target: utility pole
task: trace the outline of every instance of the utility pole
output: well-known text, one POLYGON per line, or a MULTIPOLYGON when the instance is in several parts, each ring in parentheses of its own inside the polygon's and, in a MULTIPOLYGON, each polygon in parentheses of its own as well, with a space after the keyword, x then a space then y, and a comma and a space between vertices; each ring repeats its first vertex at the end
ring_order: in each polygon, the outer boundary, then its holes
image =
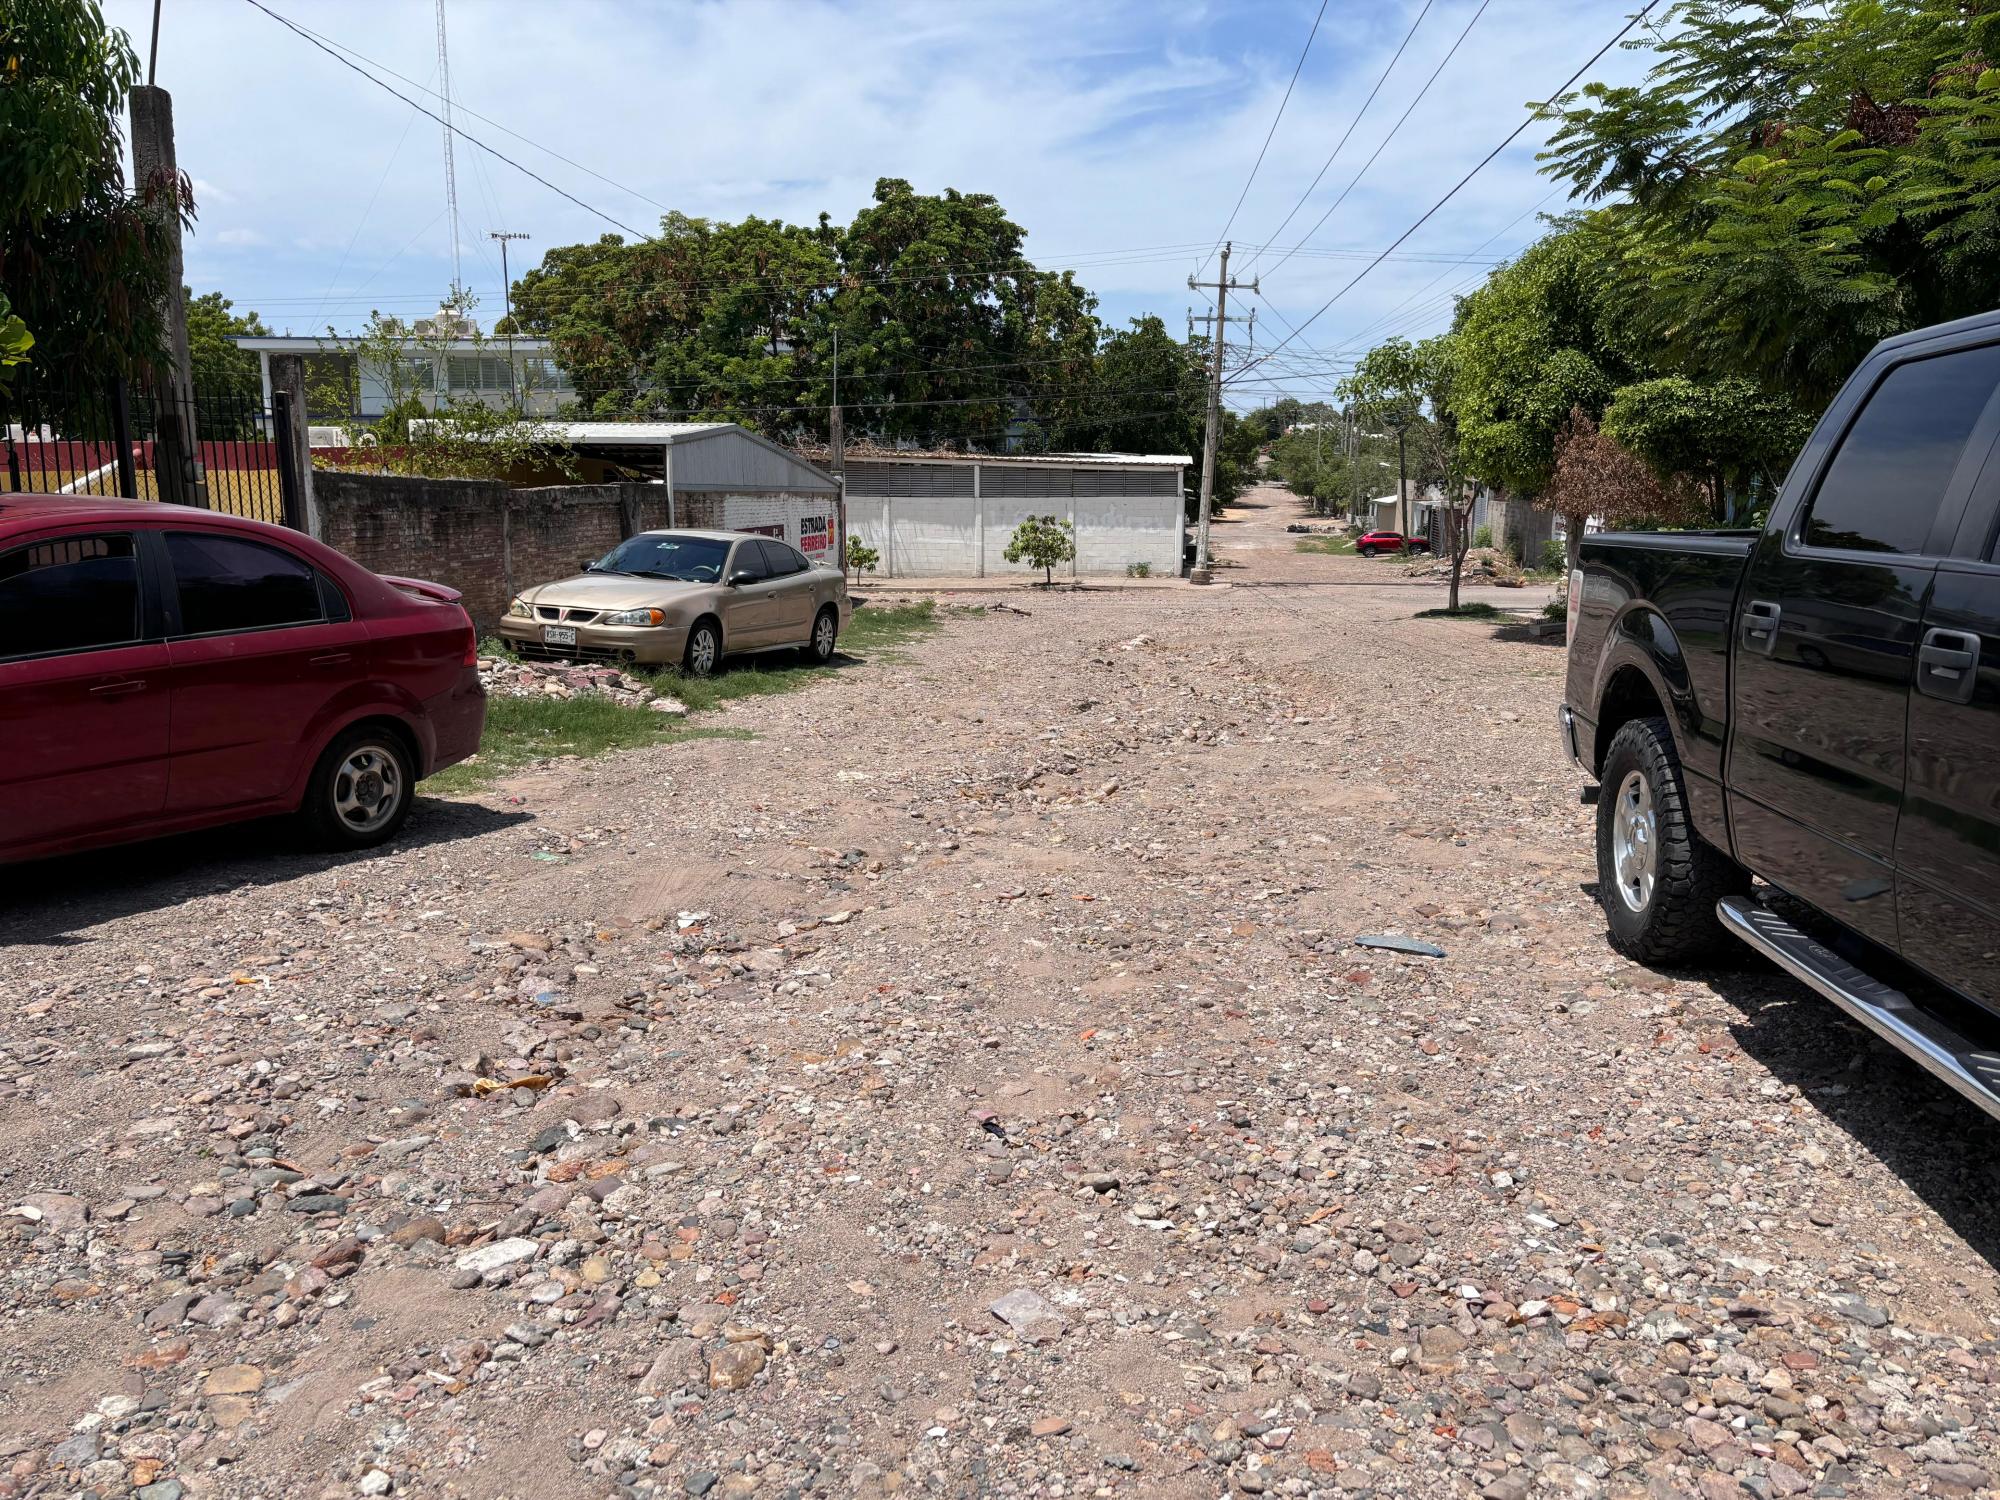
POLYGON ((1406 454, 1406 439, 1407 417, 1394 421, 1398 444, 1398 484, 1396 513, 1398 533, 1406 538, 1409 534, 1409 505, 1406 454))
MULTIPOLYGON (((1230 279, 1228 269, 1232 245, 1226 242, 1221 253, 1217 282, 1199 282, 1191 275, 1188 281, 1190 290, 1211 289, 1217 293, 1217 305, 1212 326, 1214 331, 1198 516, 1196 559, 1190 578, 1190 583, 1205 584, 1211 582, 1209 539, 1215 468, 1221 421, 1221 390, 1228 317, 1226 308, 1227 292, 1243 285, 1230 279)), ((1248 285, 1252 292, 1259 290, 1255 278, 1248 285)))
POLYGON ((135 187, 140 198, 163 209, 160 216, 166 238, 167 283, 161 310, 167 333, 166 359, 155 369, 156 424, 154 466, 160 500, 206 508, 209 500, 197 437, 185 303, 182 248, 181 178, 176 159, 171 95, 165 90, 149 84, 132 88, 130 99, 135 187))
POLYGON ((526 232, 489 231, 489 238, 498 242, 502 259, 503 301, 507 323, 507 348, 511 386, 514 392, 516 416, 521 413, 520 372, 516 366, 514 355, 514 335, 511 314, 511 281, 508 268, 508 245, 510 241, 530 239, 526 232))
POLYGON ((829 467, 838 487, 836 498, 837 509, 835 543, 836 551, 835 564, 845 571, 847 560, 844 454, 844 415, 839 397, 839 331, 837 325, 832 331, 832 384, 829 417, 829 467))

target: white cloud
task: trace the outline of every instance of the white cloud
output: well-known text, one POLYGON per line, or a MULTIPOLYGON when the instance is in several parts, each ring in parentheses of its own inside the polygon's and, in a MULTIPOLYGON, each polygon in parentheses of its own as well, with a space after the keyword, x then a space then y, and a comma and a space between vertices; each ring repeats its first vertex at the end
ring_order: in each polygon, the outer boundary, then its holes
MULTIPOLYGON (((1181 328, 1188 273, 1223 227, 1296 61, 1316 4, 1182 0, 754 0, 665 8, 623 0, 575 0, 553 7, 499 0, 451 0, 452 77, 460 103, 621 185, 611 186, 480 120, 460 116, 462 127, 621 223, 646 232, 666 204, 694 215, 845 219, 865 204, 878 176, 994 194, 1029 232, 1029 253, 1047 264, 1075 263, 1113 321, 1151 310, 1181 328)), ((451 278, 438 126, 246 5, 181 6, 161 36, 159 82, 175 92, 180 162, 228 185, 231 226, 213 239, 229 249, 229 294, 280 324, 357 323, 369 310, 423 311, 451 278)), ((1496 0, 1429 96, 1313 243, 1320 250, 1373 252, 1390 241, 1625 20, 1626 0, 1496 0)), ((1421 0, 1371 0, 1331 6, 1233 235, 1242 248, 1268 236, 1318 168, 1414 18, 1421 0)), ((461 141, 457 153, 465 277, 491 310, 501 302, 491 229, 528 231, 511 264, 607 231, 605 221, 461 141)), ((1298 339, 1298 350, 1338 351, 1369 331, 1434 331, 1449 314, 1448 293, 1480 268, 1398 259, 1373 273, 1298 339)), ((1416 254, 1469 251, 1542 199, 1533 129, 1404 248, 1416 254)), ((435 39, 428 5, 347 7, 272 0, 274 7, 422 83, 434 79, 435 39)), ((1400 66, 1287 239, 1307 228, 1377 143, 1471 15, 1476 0, 1437 0, 1400 66)), ((1341 289, 1363 261, 1301 254, 1267 276, 1256 334, 1263 347, 1341 289)), ((142 38, 152 16, 148 0, 106 0, 107 15, 142 38)), ((1287 352, 1286 368, 1330 380, 1335 356, 1287 352)), ((1508 231, 1486 254, 1515 250, 1536 232, 1532 219, 1508 231)), ((1614 52, 1600 73, 1630 79, 1644 59, 1614 52)))

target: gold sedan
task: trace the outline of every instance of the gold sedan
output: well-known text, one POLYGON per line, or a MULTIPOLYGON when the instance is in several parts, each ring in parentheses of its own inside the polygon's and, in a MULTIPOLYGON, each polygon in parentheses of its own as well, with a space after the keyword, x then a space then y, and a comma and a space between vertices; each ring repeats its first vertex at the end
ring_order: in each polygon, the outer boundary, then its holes
POLYGON ((815 563, 789 544, 773 538, 728 531, 646 531, 629 539, 575 576, 525 590, 511 602, 499 632, 519 654, 532 657, 680 666, 692 675, 707 676, 718 668, 725 654, 803 648, 814 661, 828 661, 853 614, 844 576, 837 568, 815 563))

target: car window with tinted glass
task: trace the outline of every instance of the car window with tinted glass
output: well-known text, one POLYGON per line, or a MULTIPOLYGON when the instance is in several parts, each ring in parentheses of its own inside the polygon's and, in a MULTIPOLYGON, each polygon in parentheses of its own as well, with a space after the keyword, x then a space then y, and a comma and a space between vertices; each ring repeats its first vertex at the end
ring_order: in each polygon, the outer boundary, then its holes
POLYGON ((324 612, 315 574, 306 563, 277 548, 219 533, 171 532, 164 538, 178 589, 182 635, 205 635, 255 630, 321 621, 324 612))
POLYGON ((804 571, 806 564, 804 559, 785 543, 766 539, 761 545, 767 570, 774 577, 783 577, 804 571))
POLYGON ((1915 361, 1895 367, 1879 384, 1847 432, 1812 501, 1802 536, 1809 546, 1901 554, 1922 552, 1969 436, 2000 381, 2000 346, 1989 346, 1915 361))
POLYGON ((133 537, 128 534, 84 534, 39 541, 0 554, 0 660, 103 648, 137 641, 141 634, 139 569, 133 537))
POLYGON ((743 582, 757 582, 766 580, 771 574, 762 554, 761 544, 756 538, 737 544, 731 565, 731 575, 743 582))

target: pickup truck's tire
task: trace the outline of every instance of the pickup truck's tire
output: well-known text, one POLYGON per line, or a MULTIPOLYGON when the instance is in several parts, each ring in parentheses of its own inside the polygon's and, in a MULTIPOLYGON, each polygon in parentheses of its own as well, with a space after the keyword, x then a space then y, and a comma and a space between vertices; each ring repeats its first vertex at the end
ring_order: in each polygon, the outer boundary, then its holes
POLYGON ((1614 947, 1647 964, 1673 964, 1728 950, 1714 912, 1718 898, 1748 887, 1743 870, 1694 832, 1681 770, 1667 721, 1659 717, 1628 721, 1615 735, 1601 765, 1596 838, 1599 891, 1614 947))

